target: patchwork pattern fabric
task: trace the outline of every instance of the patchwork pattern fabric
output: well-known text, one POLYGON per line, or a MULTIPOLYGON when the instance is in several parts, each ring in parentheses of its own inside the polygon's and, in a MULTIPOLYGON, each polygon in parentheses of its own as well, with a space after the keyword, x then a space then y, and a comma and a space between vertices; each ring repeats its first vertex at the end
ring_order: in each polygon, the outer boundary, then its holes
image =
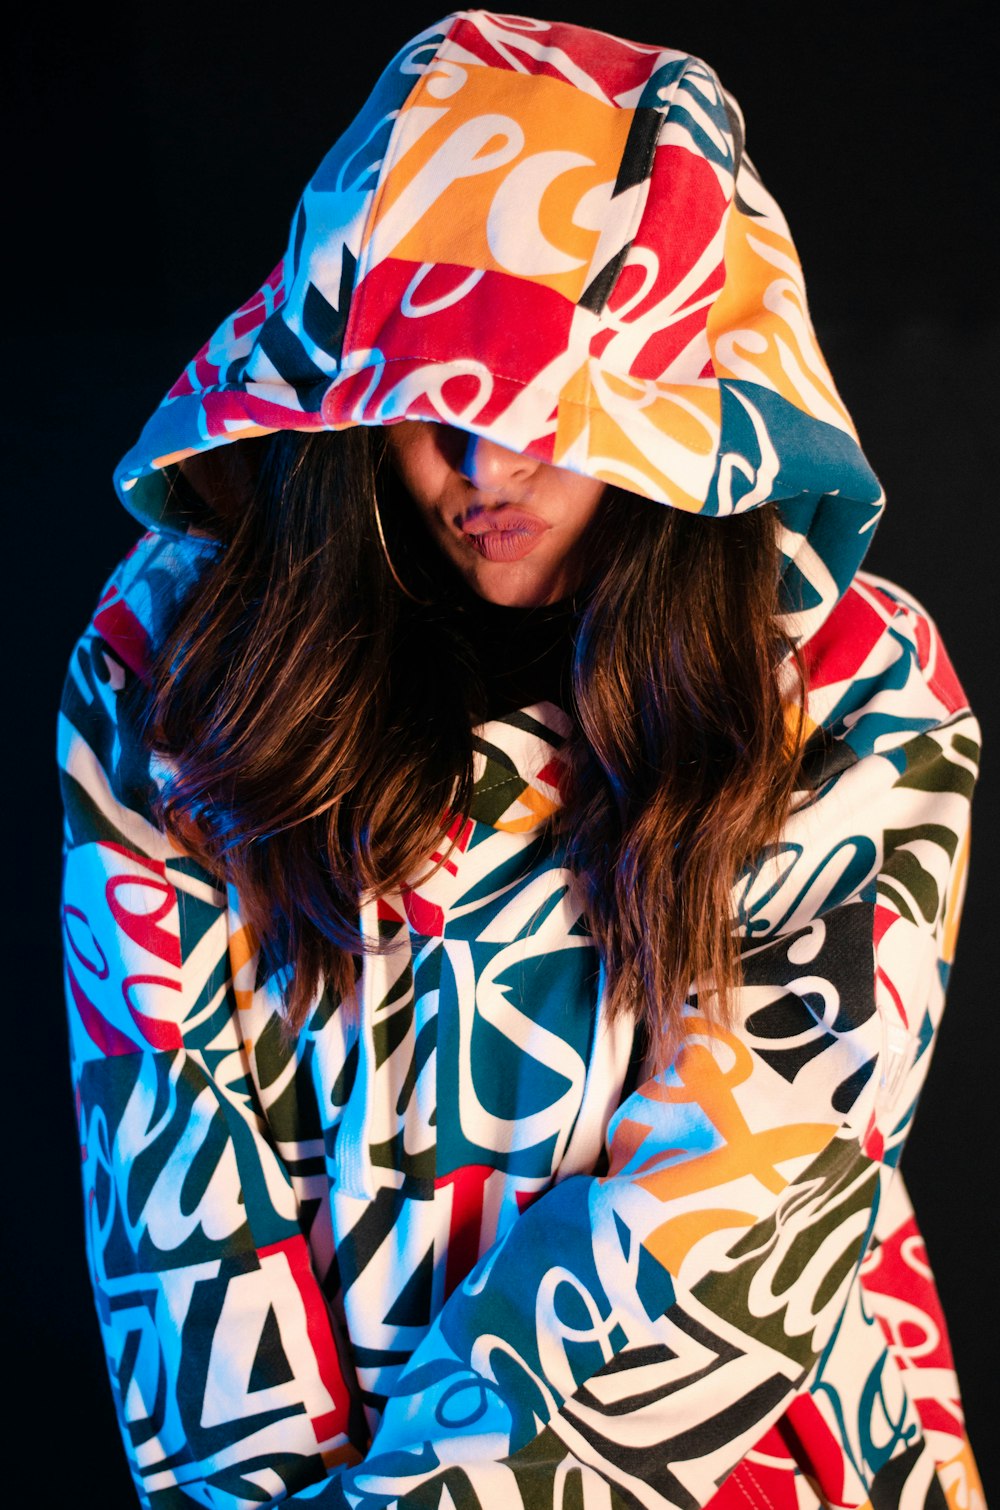
POLYGON ((140 1498, 152 1510, 289 1503, 357 1510, 560 1510, 983 1507, 931 1272, 896 1168, 935 1040, 960 911, 979 734, 931 621, 904 593, 857 571, 883 501, 811 330, 800 266, 783 217, 746 155, 740 110, 701 60, 570 26, 470 10, 453 14, 406 45, 305 190, 282 263, 190 362, 120 466, 116 485, 132 513, 154 527, 114 575, 72 657, 59 726, 66 822, 64 948, 90 1265, 123 1436, 140 1498), (299 1035, 289 1038, 236 896, 167 839, 152 816, 162 771, 143 749, 136 718, 150 657, 216 549, 175 506, 165 468, 197 452, 274 431, 390 424, 405 418, 439 421, 686 511, 722 516, 773 502, 782 521, 785 608, 809 670, 805 783, 775 851, 741 875, 733 896, 745 981, 731 1030, 710 1026, 692 995, 674 1065, 654 1075, 628 1023, 607 1022, 602 965, 550 819, 564 799, 567 711, 545 702, 476 729, 477 780, 470 811, 452 814, 453 851, 432 876, 360 904, 363 931, 388 949, 359 963, 354 1002, 319 994, 299 1035))
POLYGON ((720 516, 778 499, 790 515, 789 545, 797 566, 789 608, 831 607, 859 562, 883 500, 812 332, 799 260, 781 212, 746 155, 740 110, 702 60, 567 25, 472 11, 456 13, 417 37, 393 60, 361 114, 322 162, 295 212, 288 252, 261 288, 217 330, 172 388, 117 472, 119 495, 140 519, 160 529, 173 528, 162 468, 195 452, 272 430, 339 428, 419 418, 451 423, 513 449, 685 510, 720 516), (816 515, 819 526, 807 551, 800 520, 816 515))
POLYGON ((896 1166, 930 1056, 956 933, 979 734, 931 622, 890 585, 860 575, 807 649, 811 681, 808 779, 776 853, 742 877, 733 899, 744 937, 745 984, 734 1029, 710 1028, 692 998, 676 1063, 656 1076, 641 1064, 628 1025, 606 1023, 600 963, 547 818, 560 803, 567 714, 546 702, 479 728, 472 810, 455 816, 455 852, 428 882, 362 905, 364 929, 397 947, 362 962, 356 1011, 322 993, 294 1042, 282 1032, 274 986, 260 981, 240 902, 168 841, 150 818, 158 776, 137 741, 133 694, 153 646, 207 558, 197 541, 147 535, 114 576, 73 656, 59 725, 67 836, 64 906, 67 987, 92 1276, 126 1448, 142 1502, 150 1507, 294 1505, 480 1510, 591 1507, 983 1507, 933 1281, 896 1166))

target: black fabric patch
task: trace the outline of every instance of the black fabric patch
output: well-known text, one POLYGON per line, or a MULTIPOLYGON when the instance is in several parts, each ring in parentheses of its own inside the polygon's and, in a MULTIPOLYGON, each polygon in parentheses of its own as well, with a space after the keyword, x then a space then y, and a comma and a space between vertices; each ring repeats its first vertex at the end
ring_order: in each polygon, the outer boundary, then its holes
MULTIPOLYGON (((612 194, 613 199, 642 183, 650 176, 656 144, 664 119, 663 113, 655 107, 641 106, 634 110, 624 150, 612 194)), ((605 307, 632 245, 630 240, 596 274, 578 300, 579 306, 597 314, 605 307)))
POLYGON ((307 226, 307 218, 304 204, 300 204, 296 219, 293 237, 293 246, 292 265, 293 273, 296 273, 298 269, 307 226))
POLYGON ((346 322, 344 317, 313 284, 309 282, 305 295, 302 320, 304 330, 311 342, 333 355, 339 352, 346 322))
POLYGON ((875 1068, 876 1060, 874 1056, 863 1064, 837 1087, 832 1097, 831 1104, 838 1113, 845 1115, 851 1110, 861 1092, 867 1084, 875 1068))
POLYGON ((747 1017, 746 1028, 757 1038, 787 1039, 808 1031, 816 1025, 815 1017, 802 997, 788 992, 747 1017))
POLYGON ((392 1326, 429 1326, 431 1319, 431 1298, 434 1269, 434 1250, 432 1244, 411 1274, 383 1318, 386 1324, 392 1326))
POLYGON ((283 379, 295 388, 299 401, 306 412, 318 412, 330 380, 308 356, 297 337, 287 328, 279 312, 270 316, 262 327, 258 339, 258 345, 283 379))
POLYGON ((346 325, 355 278, 356 260, 345 245, 342 252, 342 266, 337 308, 310 282, 307 287, 302 316, 303 329, 310 340, 336 360, 340 359, 346 325))
POLYGON ((268 1309, 247 1387, 248 1394, 293 1381, 295 1376, 282 1343, 278 1321, 272 1304, 268 1309))
POLYGON ((578 301, 579 306, 597 314, 605 307, 632 245, 631 240, 599 271, 584 290, 578 301))
POLYGON ((858 757, 845 740, 835 738, 827 729, 819 728, 811 734, 804 748, 801 769, 804 787, 808 790, 817 791, 830 779, 856 764, 858 757))
MULTIPOLYGON (((801 928, 751 950, 743 957, 745 986, 766 986, 775 992, 773 998, 747 1016, 746 1030, 756 1040, 753 1051, 791 1084, 806 1064, 837 1044, 841 1035, 854 1031, 869 1019, 876 1011, 871 957, 872 903, 864 902, 837 907, 820 920, 823 928, 821 947, 806 961, 794 946, 808 934, 809 928, 801 928), (827 991, 819 987, 815 993, 780 989, 805 975, 829 984, 827 991), (826 995, 838 1004, 832 1022, 823 1010, 826 995)), ((873 1061, 867 1061, 837 1086, 835 1106, 841 1114, 849 1110, 872 1074, 873 1061)))
POLYGON ((639 106, 634 111, 612 196, 615 197, 641 183, 650 176, 656 143, 664 120, 663 114, 657 107, 639 106))
MULTIPOLYGON (((919 1458, 926 1449, 922 1439, 881 1466, 871 1484, 869 1494, 873 1510, 898 1510, 903 1503, 908 1479, 919 1458)), ((947 1500, 939 1479, 935 1471, 919 1510, 947 1510, 947 1500)))
MULTIPOLYGON (((821 918, 825 933, 821 948, 807 961, 788 958, 793 946, 807 934, 808 927, 799 928, 747 953, 744 957, 744 980, 747 985, 789 986, 792 981, 806 974, 827 980, 836 988, 839 998, 839 1010, 829 1030, 838 1034, 853 1030, 868 1020, 875 1010, 871 948, 873 913, 870 901, 841 905, 821 918)), ((793 1025, 791 1005, 786 998, 781 998, 778 1014, 768 1025, 770 1031, 765 1035, 777 1037, 780 1028, 793 1025)), ((756 1035, 761 1033, 766 1015, 779 1003, 773 1002, 747 1017, 747 1028, 756 1035)), ((798 998, 808 1007, 808 995, 798 998)))
POLYGON ((741 120, 728 95, 723 92, 722 98, 733 140, 734 203, 737 209, 747 216, 753 218, 760 218, 764 212, 752 209, 735 188, 735 181, 742 166, 759 182, 759 176, 750 161, 745 155, 745 136, 741 120))
POLYGON ((369 1266, 380 1248, 400 1220, 407 1197, 401 1192, 384 1186, 367 1205, 359 1219, 338 1245, 338 1258, 343 1289, 345 1294, 369 1266))

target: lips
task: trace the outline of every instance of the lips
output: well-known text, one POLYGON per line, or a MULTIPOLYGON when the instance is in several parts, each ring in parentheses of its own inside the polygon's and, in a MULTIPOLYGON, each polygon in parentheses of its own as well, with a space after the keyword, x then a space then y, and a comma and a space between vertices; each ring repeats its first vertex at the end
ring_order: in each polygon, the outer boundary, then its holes
POLYGON ((484 511, 475 513, 463 522, 461 528, 472 547, 486 559, 495 562, 519 560, 533 550, 549 526, 537 516, 511 509, 501 508, 488 513, 484 511))

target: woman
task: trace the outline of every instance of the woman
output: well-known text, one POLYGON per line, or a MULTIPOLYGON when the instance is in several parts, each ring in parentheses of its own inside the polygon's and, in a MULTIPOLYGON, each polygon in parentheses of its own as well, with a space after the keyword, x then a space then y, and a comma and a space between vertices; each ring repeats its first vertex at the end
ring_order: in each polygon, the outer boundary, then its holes
POLYGON ((896 1165, 929 1056, 957 925, 978 733, 931 622, 903 592, 857 573, 882 497, 817 348, 787 227, 744 153, 739 110, 700 60, 574 27, 474 12, 451 16, 404 47, 303 194, 284 263, 191 362, 119 469, 120 496, 151 529, 113 578, 74 657, 64 700, 67 979, 84 1156, 90 1258, 126 1446, 146 1503, 435 1506, 974 1504, 979 1493, 944 1337, 916 1348, 899 1318, 936 1326, 935 1294, 896 1165))

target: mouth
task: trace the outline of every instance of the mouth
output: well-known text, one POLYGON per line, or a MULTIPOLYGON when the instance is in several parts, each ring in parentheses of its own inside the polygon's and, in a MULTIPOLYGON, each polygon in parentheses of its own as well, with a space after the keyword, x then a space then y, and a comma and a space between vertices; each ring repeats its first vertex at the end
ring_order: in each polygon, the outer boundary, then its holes
POLYGON ((460 527, 470 546, 486 559, 495 562, 519 560, 533 550, 550 526, 534 515, 514 509, 500 508, 490 512, 480 511, 474 512, 463 521, 460 527))

